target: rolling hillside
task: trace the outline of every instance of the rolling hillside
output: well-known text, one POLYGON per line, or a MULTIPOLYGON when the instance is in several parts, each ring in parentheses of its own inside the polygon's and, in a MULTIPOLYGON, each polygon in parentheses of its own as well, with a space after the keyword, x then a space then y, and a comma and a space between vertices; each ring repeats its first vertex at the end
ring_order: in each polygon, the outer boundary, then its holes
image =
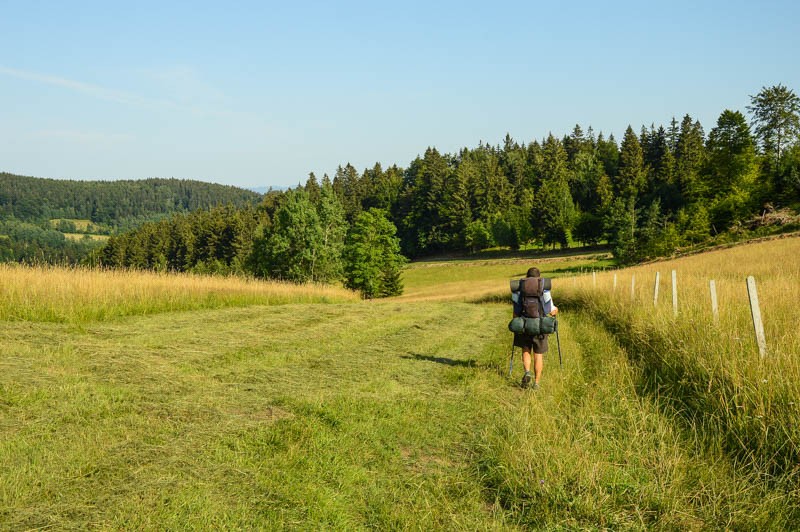
POLYGON ((151 178, 142 180, 92 181, 59 180, 22 176, 0 172, 0 216, 13 217, 20 221, 35 222, 61 218, 70 219, 84 219, 118 229, 127 229, 147 221, 177 212, 186 212, 219 205, 231 204, 241 206, 257 202, 262 195, 254 192, 236 187, 189 180, 151 178))
POLYGON ((93 272, 15 267, 1 270, 0 359, 0 470, 0 529, 63 528, 183 529, 190 528, 343 529, 789 529, 800 520, 797 473, 783 461, 797 446, 795 363, 788 352, 798 345, 797 310, 775 292, 797 295, 798 264, 784 258, 796 256, 800 239, 792 238, 734 248, 639 268, 570 277, 574 271, 604 264, 592 256, 540 262, 544 274, 555 276, 554 296, 561 309, 562 366, 553 340, 540 391, 521 391, 518 353, 510 379, 507 283, 529 265, 512 259, 411 266, 405 273, 406 297, 366 302, 342 290, 323 294, 312 288, 166 274, 93 272), (684 313, 701 312, 706 296, 699 287, 711 272, 718 278, 725 313, 719 322, 736 328, 739 343, 723 330, 710 334, 707 315, 686 314, 674 322, 669 304, 653 307, 652 274, 674 268, 688 285, 684 313), (750 261, 759 281, 774 359, 760 366, 747 338, 747 308, 739 306, 742 261, 750 261), (614 307, 613 274, 624 297, 626 311, 614 307), (603 317, 629 311, 629 329, 603 317), (628 284, 633 273, 639 281, 633 302, 629 299, 628 284), (777 442, 779 452, 758 443, 777 442))

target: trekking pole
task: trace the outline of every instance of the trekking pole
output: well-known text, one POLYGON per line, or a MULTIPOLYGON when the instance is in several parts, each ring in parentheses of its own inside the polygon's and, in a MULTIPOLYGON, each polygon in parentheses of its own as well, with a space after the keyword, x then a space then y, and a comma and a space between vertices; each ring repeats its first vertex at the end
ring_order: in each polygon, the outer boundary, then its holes
POLYGON ((558 322, 556 318, 555 324, 556 322, 555 330, 557 341, 558 350, 559 356, 559 365, 561 369, 562 365, 562 354, 561 350, 559 334, 558 329, 558 322))
POLYGON ((513 376, 512 375, 513 368, 514 350, 514 346, 512 342, 511 358, 510 361, 509 373, 509 377, 513 376))

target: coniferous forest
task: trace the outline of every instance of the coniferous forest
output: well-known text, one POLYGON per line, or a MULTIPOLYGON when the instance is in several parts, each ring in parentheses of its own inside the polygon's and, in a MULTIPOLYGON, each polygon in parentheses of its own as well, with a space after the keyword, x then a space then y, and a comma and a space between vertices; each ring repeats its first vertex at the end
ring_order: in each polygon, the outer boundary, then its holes
POLYGON ((147 222, 165 218, 175 213, 192 211, 227 204, 242 206, 256 203, 260 198, 260 194, 234 187, 189 180, 167 179, 154 179, 94 182, 35 178, 0 172, 0 261, 60 263, 74 264, 86 259, 103 241, 91 239, 90 235, 108 235, 133 229, 147 222), (85 238, 73 239, 65 238, 65 233, 78 236, 84 232, 85 238), (85 226, 78 228, 73 220, 85 220, 85 226))
MULTIPOLYGON (((204 272, 237 273, 302 282, 340 280, 370 296, 399 292, 398 271, 405 257, 414 258, 442 254, 474 253, 484 249, 608 244, 621 265, 672 254, 678 249, 799 227, 797 213, 800 202, 800 100, 791 88, 778 85, 761 89, 745 110, 724 110, 708 129, 688 114, 667 124, 628 127, 621 138, 577 126, 569 134, 521 143, 507 135, 500 146, 483 144, 448 155, 430 147, 404 167, 376 165, 361 172, 349 164, 338 167, 332 177, 309 175, 305 183, 286 191, 270 191, 256 204, 218 206, 183 213, 113 236, 92 261, 106 266, 204 272), (384 266, 366 268, 367 262, 384 266)), ((60 203, 60 210, 111 224, 132 213, 127 203, 109 204, 99 198, 93 203, 81 197, 72 208, 60 203)), ((191 211, 190 205, 161 197, 152 201, 176 210, 191 211)), ((7 207, 7 189, 0 198, 5 212, 17 213, 20 206, 7 207)))

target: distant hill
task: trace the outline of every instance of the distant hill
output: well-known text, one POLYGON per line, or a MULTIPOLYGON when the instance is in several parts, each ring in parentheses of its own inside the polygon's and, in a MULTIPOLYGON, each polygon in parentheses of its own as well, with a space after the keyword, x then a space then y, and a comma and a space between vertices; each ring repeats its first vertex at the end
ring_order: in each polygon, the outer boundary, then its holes
POLYGON ((144 222, 162 218, 174 213, 191 211, 229 204, 239 207, 258 202, 262 195, 255 192, 236 187, 190 180, 152 178, 140 180, 92 181, 61 180, 23 176, 0 172, 0 218, 39 223, 55 219, 83 219, 119 230, 131 229, 144 222))

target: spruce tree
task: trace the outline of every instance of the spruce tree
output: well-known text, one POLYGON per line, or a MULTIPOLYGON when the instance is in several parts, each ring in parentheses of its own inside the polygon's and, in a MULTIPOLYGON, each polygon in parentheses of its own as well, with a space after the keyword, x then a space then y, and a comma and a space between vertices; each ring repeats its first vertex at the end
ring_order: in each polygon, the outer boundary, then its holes
POLYGON ((687 113, 682 120, 676 150, 676 174, 679 187, 685 203, 694 203, 709 198, 710 188, 701 175, 701 170, 705 161, 704 133, 699 121, 694 121, 687 113))
POLYGON ((619 168, 618 174, 614 182, 616 195, 627 201, 633 199, 634 203, 643 190, 646 180, 646 170, 644 164, 644 158, 642 148, 639 140, 629 125, 625 133, 620 149, 619 168))
POLYGON ((800 98, 790 89, 780 84, 769 88, 765 87, 756 95, 751 97, 751 105, 746 108, 751 112, 756 135, 760 141, 763 151, 777 163, 781 160, 787 148, 796 142, 800 136, 800 98))

